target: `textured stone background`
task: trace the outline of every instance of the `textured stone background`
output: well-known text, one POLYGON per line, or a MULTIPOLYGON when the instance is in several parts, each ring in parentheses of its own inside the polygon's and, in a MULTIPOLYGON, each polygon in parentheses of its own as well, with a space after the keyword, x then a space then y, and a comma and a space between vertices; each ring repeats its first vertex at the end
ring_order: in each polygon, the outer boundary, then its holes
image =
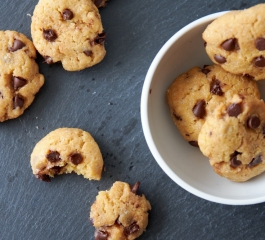
MULTIPOLYGON (((98 191, 110 188, 114 181, 121 180, 132 184, 138 180, 142 182, 140 190, 150 201, 153 206, 147 231, 139 239, 252 239, 264 239, 265 215, 265 203, 249 206, 228 206, 209 202, 192 195, 178 186, 165 175, 151 155, 143 135, 140 118, 140 97, 145 76, 153 58, 165 42, 175 33, 187 24, 201 17, 216 12, 234 9, 243 9, 262 2, 257 0, 232 1, 190 0, 183 1, 171 0, 110 0, 109 4, 101 12, 104 27, 107 34, 106 46, 107 54, 104 60, 98 65, 80 72, 65 72, 59 63, 49 67, 39 57, 40 71, 46 76, 46 82, 29 109, 17 119, 1 123, 0 136, 0 239, 35 239, 39 240, 54 239, 93 239, 94 229, 88 221, 89 211, 98 191), (45 135, 58 127, 78 127, 88 131, 94 136, 102 151, 107 169, 104 173, 101 181, 89 181, 74 174, 56 177, 51 183, 44 183, 33 178, 29 162, 29 156, 35 144, 45 135)), ((0 17, 0 29, 10 29, 19 31, 30 37, 30 18, 37 0, 1 0, 0 17)))

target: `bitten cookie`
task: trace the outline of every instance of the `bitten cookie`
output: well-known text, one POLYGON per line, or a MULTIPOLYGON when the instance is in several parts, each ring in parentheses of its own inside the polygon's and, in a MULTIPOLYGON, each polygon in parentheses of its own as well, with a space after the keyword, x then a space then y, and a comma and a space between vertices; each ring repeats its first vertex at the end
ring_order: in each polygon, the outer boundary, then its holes
POLYGON ((39 72, 38 64, 35 62, 36 52, 34 45, 25 35, 14 31, 0 31, 0 107, 0 122, 10 119, 16 118, 21 115, 24 111, 33 101, 37 93, 44 83, 44 77, 39 72))
POLYGON ((86 178, 92 180, 100 180, 103 166, 103 159, 99 148, 93 137, 89 133, 77 128, 60 128, 51 132, 37 143, 31 155, 31 166, 34 174, 38 179, 49 182, 50 178, 57 174, 69 173, 74 172, 82 175, 86 178))
POLYGON ((167 90, 167 99, 173 121, 179 130, 184 139, 188 141, 192 145, 197 146, 198 135, 205 121, 205 118, 222 102, 226 101, 227 98, 231 98, 236 93, 246 96, 250 96, 253 98, 260 98, 260 94, 256 82, 246 77, 234 75, 227 72, 218 65, 213 65, 211 66, 207 66, 202 69, 198 67, 193 68, 179 76, 167 90))
POLYGON ((226 70, 234 74, 247 75, 253 77, 253 79, 258 80, 265 79, 265 17, 264 13, 265 9, 265 4, 260 4, 245 10, 239 11, 233 11, 225 14, 214 21, 206 28, 202 35, 206 45, 206 51, 213 62, 221 65, 226 70))
POLYGON ((242 182, 254 177, 265 171, 265 104, 262 100, 256 99, 252 99, 242 96, 236 95, 225 103, 221 103, 216 109, 212 115, 207 117, 206 121, 199 134, 198 141, 200 149, 204 155, 210 159, 210 163, 213 167, 216 173, 233 181, 242 182))
POLYGON ((148 213, 151 209, 151 205, 144 195, 140 196, 136 194, 140 184, 138 181, 131 189, 128 183, 116 181, 113 185, 109 191, 101 191, 96 198, 96 200, 91 207, 90 215, 90 219, 96 229, 95 234, 95 240, 131 240, 135 239, 141 235, 146 228, 148 224, 148 213))
POLYGON ((61 61, 65 70, 72 71, 78 71, 94 65, 100 62, 104 57, 106 53, 104 46, 104 43, 106 35, 103 29, 100 15, 97 8, 91 0, 60 0, 56 1, 44 0, 40 0, 36 6, 32 17, 31 32, 34 45, 39 52, 44 58, 46 63, 50 64, 61 61))

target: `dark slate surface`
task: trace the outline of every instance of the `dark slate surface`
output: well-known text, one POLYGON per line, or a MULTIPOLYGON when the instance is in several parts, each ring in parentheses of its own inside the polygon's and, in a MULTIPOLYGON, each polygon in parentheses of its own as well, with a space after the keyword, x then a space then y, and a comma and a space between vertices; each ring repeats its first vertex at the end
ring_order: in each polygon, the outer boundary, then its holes
MULTIPOLYGON (((151 155, 143 135, 140 118, 140 97, 145 76, 153 58, 165 42, 175 33, 185 25, 205 15, 220 11, 246 8, 261 2, 257 0, 247 1, 232 1, 188 0, 184 1, 170 0, 111 0, 106 8, 101 10, 103 24, 107 34, 106 46, 107 54, 104 60, 98 65, 80 72, 65 72, 59 64, 48 67, 39 57, 40 71, 46 76, 46 83, 29 109, 19 118, 1 123, 0 138, 0 177, 1 181, 0 202, 0 239, 35 239, 39 240, 54 239, 93 239, 94 229, 88 221, 89 211, 98 191, 110 188, 114 181, 120 180, 132 183, 138 180, 142 182, 140 190, 150 201, 153 206, 147 231, 139 239, 252 239, 264 239, 265 213, 265 204, 258 204, 250 206, 229 206, 209 202, 192 195, 178 186, 164 174, 151 155), (101 181, 90 181, 74 174, 56 177, 51 183, 44 183, 33 178, 29 162, 30 154, 35 144, 48 133, 59 127, 77 127, 88 131, 94 136, 102 151, 107 169, 104 173, 101 181)), ((32 14, 36 0, 1 0, 0 29, 10 29, 19 31, 30 37, 30 17, 26 14, 32 14)))

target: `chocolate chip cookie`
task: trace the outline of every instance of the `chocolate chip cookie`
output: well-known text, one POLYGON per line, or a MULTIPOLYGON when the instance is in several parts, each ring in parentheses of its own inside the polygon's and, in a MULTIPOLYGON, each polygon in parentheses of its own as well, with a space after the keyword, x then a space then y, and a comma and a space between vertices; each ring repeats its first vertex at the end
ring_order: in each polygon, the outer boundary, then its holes
POLYGON ((234 95, 234 97, 222 103, 217 107, 212 115, 208 116, 199 134, 198 142, 201 152, 210 159, 210 163, 213 167, 216 173, 233 181, 240 182, 246 181, 256 176, 265 171, 265 103, 261 100, 238 95, 234 95))
POLYGON ((135 239, 141 235, 146 228, 148 224, 148 213, 151 209, 151 205, 144 195, 140 196, 137 193, 140 183, 138 182, 134 185, 131 188, 128 183, 116 181, 113 185, 109 191, 100 191, 95 201, 91 207, 90 216, 91 223, 96 227, 95 236, 95 240, 131 240, 135 239))
POLYGON ((231 97, 236 93, 246 96, 250 96, 253 98, 260 98, 260 94, 256 82, 247 77, 239 76, 226 72, 223 68, 218 65, 214 65, 210 66, 206 66, 202 69, 198 67, 194 67, 187 72, 180 75, 167 90, 167 99, 173 121, 179 130, 184 139, 188 141, 192 146, 197 146, 198 135, 205 121, 205 118, 222 102, 231 97))
POLYGON ((228 12, 217 19, 210 24, 203 33, 203 38, 205 42, 205 47, 206 51, 213 62, 222 66, 226 70, 232 73, 237 74, 251 76, 253 79, 258 80, 265 79, 265 17, 264 13, 265 9, 265 4, 260 4, 245 10, 228 12))
POLYGON ((0 80, 0 122, 10 119, 16 118, 22 114, 26 108, 28 108, 33 101, 37 93, 44 83, 44 77, 39 72, 38 64, 35 62, 36 52, 34 45, 25 35, 14 31, 0 31, 0 73, 1 71, 0 80))
POLYGON ((104 45, 106 34, 103 30, 101 19, 98 9, 92 1, 93 0, 80 0, 66 1, 62 0, 56 1, 44 0, 40 0, 36 6, 32 16, 31 31, 33 42, 36 48, 44 58, 46 63, 50 64, 61 61, 65 70, 72 71, 78 71, 94 65, 100 62, 104 57, 106 53, 104 45))
POLYGON ((33 173, 38 179, 49 182, 51 177, 55 175, 74 172, 82 175, 86 178, 92 180, 100 180, 103 166, 103 159, 99 148, 93 137, 88 132, 75 128, 60 128, 51 132, 37 143, 31 155, 31 165, 33 173))

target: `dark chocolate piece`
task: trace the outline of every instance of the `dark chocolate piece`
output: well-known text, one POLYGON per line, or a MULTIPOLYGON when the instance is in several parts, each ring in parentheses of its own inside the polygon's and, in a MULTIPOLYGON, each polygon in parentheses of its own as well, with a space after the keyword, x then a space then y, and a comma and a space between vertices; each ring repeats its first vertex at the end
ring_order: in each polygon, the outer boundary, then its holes
POLYGON ((258 57, 254 59, 254 63, 256 67, 265 67, 265 58, 263 56, 259 56, 261 57, 258 57))
POLYGON ((71 162, 75 165, 76 165, 80 164, 83 160, 83 158, 81 154, 77 153, 73 154, 70 156, 70 158, 71 162))
POLYGON ((189 141, 189 143, 190 145, 195 147, 199 147, 198 142, 196 141, 189 141))
POLYGON ((228 106, 227 111, 228 115, 231 117, 236 117, 242 112, 242 108, 241 103, 232 103, 232 104, 228 106))
POLYGON ((69 20, 73 19, 74 15, 72 11, 68 9, 64 9, 62 13, 62 16, 65 21, 68 20, 69 20))
POLYGON ((54 40, 58 37, 55 31, 51 29, 43 29, 43 36, 46 40, 51 42, 56 41, 54 40))
POLYGON ((259 154, 257 157, 252 159, 252 160, 248 165, 248 167, 252 168, 253 167, 257 165, 262 162, 261 156, 259 154))
POLYGON ((23 48, 25 45, 23 42, 17 39, 15 39, 13 45, 10 49, 11 52, 14 52, 18 50, 23 48))
POLYGON ((137 194, 138 188, 139 190, 140 183, 138 180, 131 188, 131 192, 135 194, 137 194))
POLYGON ((226 58, 220 55, 215 54, 214 57, 215 61, 221 64, 225 63, 226 62, 226 58))
POLYGON ((92 51, 90 50, 85 50, 84 53, 86 56, 91 57, 92 55, 92 51))
POLYGON ((16 109, 17 107, 22 108, 24 104, 24 100, 21 96, 17 95, 15 95, 15 97, 13 99, 13 108, 16 109))
POLYGON ((232 39, 229 39, 223 42, 221 45, 222 48, 227 51, 232 51, 236 49, 237 41, 238 40, 234 38, 230 38, 232 39))
POLYGON ((13 82, 12 80, 13 85, 13 89, 16 91, 27 84, 27 81, 24 79, 20 77, 13 76, 13 82))
POLYGON ((46 156, 46 157, 48 160, 48 161, 52 162, 56 162, 61 160, 60 157, 60 153, 56 151, 50 151, 46 156))
POLYGON ((255 41, 255 47, 260 51, 261 51, 265 50, 265 39, 263 38, 257 38, 255 41))
POLYGON ((124 229, 124 234, 127 236, 136 232, 140 230, 139 224, 138 226, 136 222, 135 222, 133 223, 127 227, 125 228, 124 229))
POLYGON ((96 230, 94 234, 95 240, 107 240, 108 239, 108 235, 107 232, 100 230, 96 230))
POLYGON ((258 128, 259 127, 261 122, 259 117, 255 116, 251 116, 248 120, 247 123, 248 127, 254 129, 258 128))
POLYGON ((204 100, 199 100, 195 105, 192 110, 194 115, 199 118, 203 118, 206 114, 206 109, 205 111, 206 103, 204 100))
POLYGON ((35 177, 40 180, 42 181, 49 182, 51 181, 49 175, 43 174, 36 174, 35 177))

